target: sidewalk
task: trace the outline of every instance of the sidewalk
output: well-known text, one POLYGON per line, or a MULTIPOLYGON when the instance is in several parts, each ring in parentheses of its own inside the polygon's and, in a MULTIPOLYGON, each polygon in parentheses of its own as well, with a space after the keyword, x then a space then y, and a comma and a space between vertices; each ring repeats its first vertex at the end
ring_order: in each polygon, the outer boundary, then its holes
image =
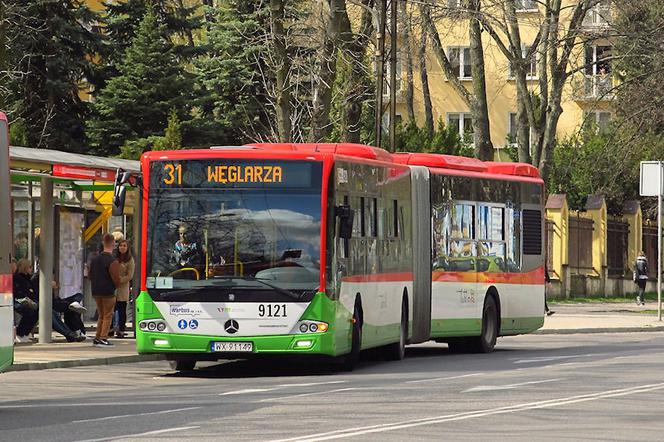
POLYGON ((637 306, 634 302, 616 303, 605 303, 599 302, 572 304, 565 304, 549 303, 550 310, 557 312, 553 315, 545 317, 544 326, 535 333, 542 334, 602 333, 625 332, 664 331, 664 321, 658 321, 656 311, 658 303, 650 301, 644 306, 637 306))
MULTIPOLYGON (((550 308, 557 313, 546 317, 544 326, 535 333, 542 334, 604 333, 664 331, 664 322, 657 321, 656 303, 650 302, 644 307, 637 306, 633 303, 605 303, 598 302, 582 304, 561 304, 551 303, 550 308)), ((112 348, 93 348, 91 339, 81 343, 67 343, 62 337, 54 334, 54 342, 49 344, 18 344, 15 348, 15 361, 9 371, 33 370, 82 366, 115 364, 146 361, 163 360, 163 355, 137 355, 135 347, 135 341, 131 339, 111 339, 116 346, 112 348)))

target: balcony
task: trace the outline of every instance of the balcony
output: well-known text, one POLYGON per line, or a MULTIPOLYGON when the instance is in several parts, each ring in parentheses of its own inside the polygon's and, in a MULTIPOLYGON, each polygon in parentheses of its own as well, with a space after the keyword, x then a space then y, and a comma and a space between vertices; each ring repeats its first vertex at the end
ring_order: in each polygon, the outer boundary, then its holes
POLYGON ((590 101, 610 101, 615 99, 614 86, 614 79, 608 74, 606 75, 585 75, 572 79, 572 92, 574 100, 583 102, 590 101))

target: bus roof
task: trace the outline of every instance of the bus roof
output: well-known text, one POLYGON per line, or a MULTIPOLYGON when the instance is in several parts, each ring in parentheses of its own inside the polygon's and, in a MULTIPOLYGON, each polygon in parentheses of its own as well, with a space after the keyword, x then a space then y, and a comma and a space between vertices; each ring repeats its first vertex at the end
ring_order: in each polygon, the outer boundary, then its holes
POLYGON ((394 154, 394 161, 402 164, 424 166, 431 168, 447 169, 503 175, 507 175, 534 178, 540 178, 539 170, 535 167, 529 164, 523 163, 499 162, 484 162, 478 159, 472 158, 441 154, 425 153, 410 153, 402 152, 394 154))
POLYGON ((327 153, 355 157, 392 162, 394 161, 393 155, 384 149, 361 144, 347 143, 255 143, 247 145, 266 149, 267 150, 283 150, 306 153, 327 153))

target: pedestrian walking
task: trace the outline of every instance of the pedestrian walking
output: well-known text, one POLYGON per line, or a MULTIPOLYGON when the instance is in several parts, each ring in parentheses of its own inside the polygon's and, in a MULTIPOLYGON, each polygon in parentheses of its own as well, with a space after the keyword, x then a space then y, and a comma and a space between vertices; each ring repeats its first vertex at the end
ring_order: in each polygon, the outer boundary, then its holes
POLYGON ((115 308, 118 320, 117 327, 115 331, 115 336, 121 339, 125 337, 127 314, 127 304, 129 300, 130 283, 133 278, 135 269, 135 263, 131 253, 129 244, 127 240, 121 239, 118 243, 117 258, 119 273, 119 284, 116 289, 116 301, 115 308))
POLYGON ((113 345, 108 339, 108 335, 111 325, 116 299, 115 294, 116 288, 119 284, 119 264, 113 255, 113 251, 115 243, 114 237, 108 233, 103 236, 103 249, 101 253, 93 259, 90 265, 90 271, 91 291, 97 305, 98 317, 95 339, 93 341, 93 345, 97 347, 112 347, 113 345))
POLYGON ((546 298, 546 292, 548 287, 550 286, 551 282, 550 278, 546 264, 545 265, 545 295, 544 299, 545 313, 547 316, 551 316, 556 312, 552 310, 548 307, 548 306, 546 298))
POLYGON ((636 305, 645 305, 644 297, 645 289, 648 279, 648 262, 644 252, 642 250, 637 257, 634 267, 633 278, 638 287, 638 294, 636 298, 636 305))

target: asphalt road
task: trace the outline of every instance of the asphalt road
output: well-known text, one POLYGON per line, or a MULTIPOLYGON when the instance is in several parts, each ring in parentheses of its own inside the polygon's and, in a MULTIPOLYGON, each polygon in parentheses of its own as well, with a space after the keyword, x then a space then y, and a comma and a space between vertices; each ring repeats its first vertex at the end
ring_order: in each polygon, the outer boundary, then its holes
POLYGON ((499 339, 498 351, 487 355, 451 355, 444 344, 430 343, 409 348, 405 361, 387 363, 375 357, 367 358, 353 373, 337 373, 312 362, 266 361, 207 363, 191 376, 174 375, 166 363, 160 362, 6 373, 0 376, 0 441, 199 440, 379 440, 383 441, 426 440, 499 440, 522 441, 545 440, 664 440, 664 332, 579 335, 533 335, 499 339))

